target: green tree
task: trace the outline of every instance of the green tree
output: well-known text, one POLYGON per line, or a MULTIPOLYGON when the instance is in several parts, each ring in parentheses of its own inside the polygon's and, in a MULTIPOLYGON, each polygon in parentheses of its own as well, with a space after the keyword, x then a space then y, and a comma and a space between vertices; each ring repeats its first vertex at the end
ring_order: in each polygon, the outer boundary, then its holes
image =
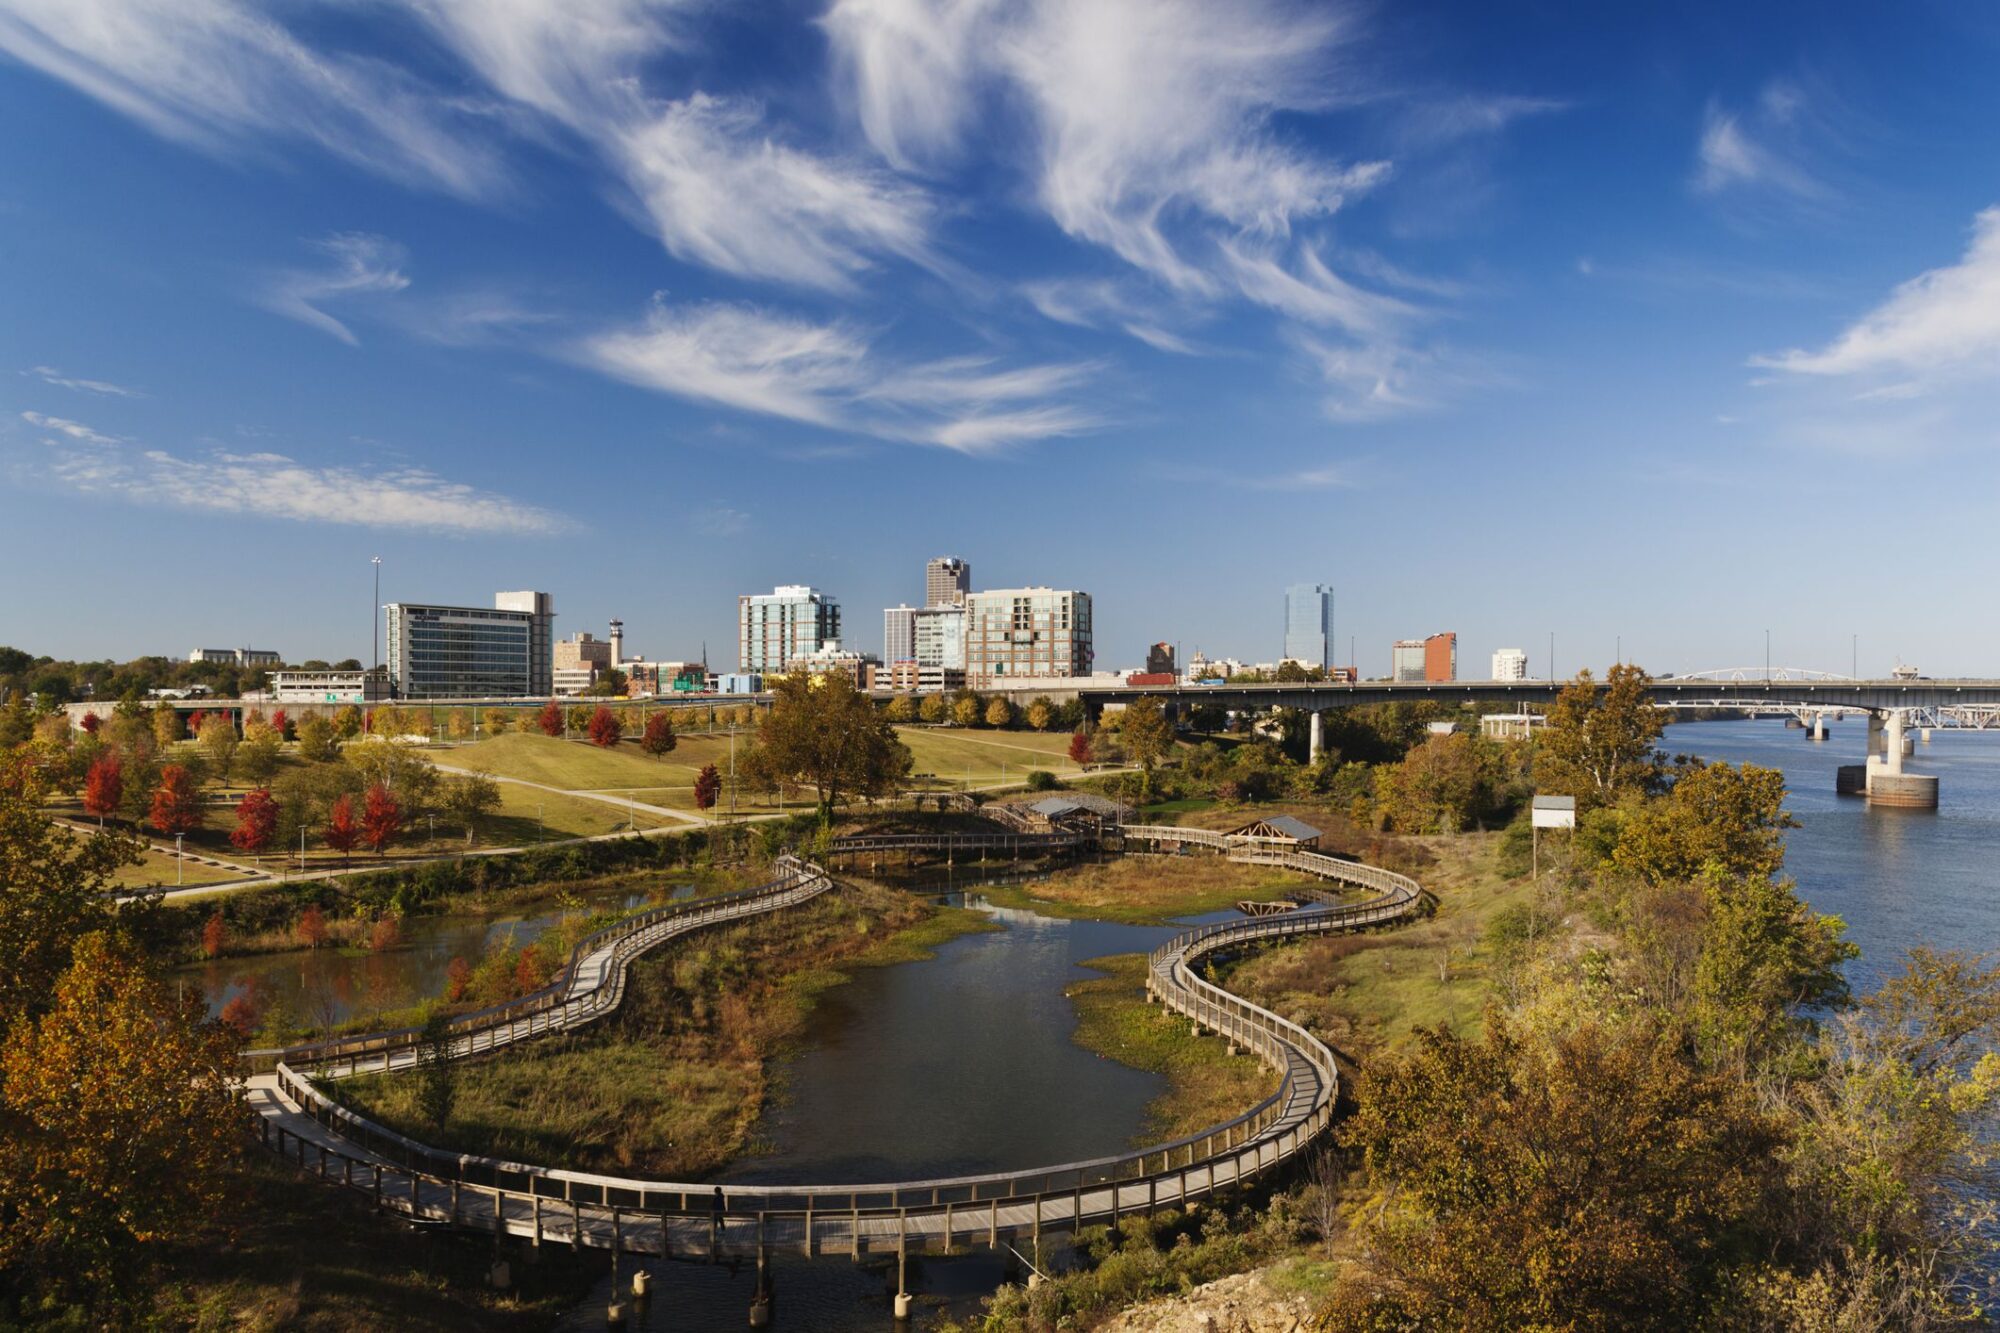
POLYGON ((40 1279, 59 1295, 90 1300, 125 1286, 151 1251, 222 1214, 234 1174, 230 1169, 244 1142, 242 1109, 235 1096, 238 1044, 233 1030, 209 1018, 197 993, 180 997, 148 967, 141 949, 103 930, 81 936, 44 1012, 15 1012, 0 1059, 0 1203, 0 1266, 40 1279))
POLYGON ((407 819, 435 810, 439 773, 430 760, 407 745, 382 740, 349 746, 343 753, 343 761, 358 777, 354 790, 379 786, 395 794, 398 807, 407 819))
POLYGON ((440 809, 464 829, 467 847, 475 844, 478 827, 482 821, 502 805, 502 797, 498 783, 489 775, 481 771, 457 776, 448 776, 442 781, 439 797, 440 809))
POLYGON ((751 781, 766 790, 788 783, 811 788, 816 792, 821 821, 829 821, 834 807, 852 796, 873 798, 890 793, 911 768, 912 757, 882 713, 841 673, 814 676, 796 672, 769 683, 774 695, 772 706, 746 759, 745 770, 751 781))
POLYGON ((1456 833, 1494 809, 1501 781, 1498 751, 1490 742, 1464 733, 1432 735, 1408 752, 1400 763, 1376 770, 1378 802, 1396 829, 1408 832, 1456 833))
POLYGON ((453 1042, 449 1015, 440 1010, 429 1015, 420 1032, 416 1059, 418 1078, 418 1110, 425 1123, 434 1130, 443 1131, 450 1117, 456 1098, 456 1069, 453 1057, 453 1042))
POLYGON ((267 727, 255 728, 257 734, 243 742, 238 751, 241 769, 246 781, 255 786, 266 786, 272 781, 281 763, 281 744, 276 733, 267 727))
POLYGON ((335 759, 339 753, 339 738, 334 725, 321 716, 313 715, 299 722, 296 733, 299 757, 309 763, 320 763, 335 759))
POLYGON ((1653 746, 1664 729, 1665 712, 1651 702, 1647 689, 1652 679, 1638 666, 1622 664, 1611 667, 1602 692, 1587 669, 1560 693, 1537 743, 1533 761, 1533 776, 1537 789, 1544 794, 1567 794, 1576 798, 1580 814, 1596 806, 1615 803, 1622 795, 1653 791, 1662 777, 1662 760, 1653 746))
POLYGON ((211 713, 202 722, 198 739, 202 750, 218 783, 227 785, 231 764, 239 744, 236 726, 227 714, 211 713))
POLYGON ((1664 798, 1649 802, 1622 820, 1612 864, 1655 883, 1692 880, 1709 873, 1730 877, 1770 877, 1783 862, 1782 832, 1797 825, 1783 807, 1785 792, 1782 772, 1750 765, 1699 762, 1675 769, 1671 787, 1664 798))
POLYGON ((359 707, 351 704, 340 708, 334 716, 333 725, 337 737, 342 740, 351 740, 359 736, 363 729, 363 716, 359 707))
POLYGON ((1154 769, 1170 750, 1173 742, 1173 732, 1158 699, 1152 696, 1144 696, 1127 706, 1121 717, 1117 728, 1126 756, 1142 768, 1142 790, 1149 792, 1154 769))

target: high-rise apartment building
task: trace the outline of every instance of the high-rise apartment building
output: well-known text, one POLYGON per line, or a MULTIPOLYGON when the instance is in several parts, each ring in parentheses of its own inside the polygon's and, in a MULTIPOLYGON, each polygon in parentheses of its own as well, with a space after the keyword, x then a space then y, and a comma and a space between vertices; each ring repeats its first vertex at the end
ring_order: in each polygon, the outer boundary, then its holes
POLYGON ((884 646, 882 660, 885 665, 915 660, 914 620, 917 610, 905 604, 884 610, 884 646))
POLYGON ((1523 650, 1512 648, 1503 648, 1495 651, 1491 659, 1491 679, 1497 681, 1518 681, 1527 679, 1527 656, 1523 650))
POLYGON ((1425 678, 1425 640, 1396 640, 1392 650, 1392 679, 1397 682, 1422 682, 1425 678))
POLYGON ((1294 584, 1286 589, 1285 631, 1283 657, 1324 670, 1330 663, 1329 648, 1333 610, 1333 590, 1329 587, 1317 584, 1294 584))
POLYGON ((783 674, 796 660, 810 655, 840 638, 840 611, 835 599, 805 585, 784 585, 767 594, 739 596, 739 673, 783 674))
POLYGON ((385 607, 387 667, 393 692, 400 698, 535 697, 549 695, 553 687, 553 598, 547 593, 523 591, 498 593, 493 609, 432 604, 394 603, 385 607))
POLYGON ((976 687, 1015 678, 1070 677, 1089 675, 1093 664, 1092 605, 1088 592, 1023 587, 968 593, 966 598, 965 647, 968 679, 976 687))
POLYGON ((927 562, 926 569, 925 606, 963 605, 970 590, 971 577, 969 563, 956 557, 939 557, 927 562))
POLYGON ((1428 682, 1448 682, 1456 680, 1456 632, 1444 632, 1428 636, 1424 641, 1424 666, 1423 679, 1428 682))
POLYGON ((963 687, 966 676, 966 633, 967 611, 964 606, 938 606, 918 609, 913 616, 913 657, 918 667, 918 688, 926 693, 963 687))

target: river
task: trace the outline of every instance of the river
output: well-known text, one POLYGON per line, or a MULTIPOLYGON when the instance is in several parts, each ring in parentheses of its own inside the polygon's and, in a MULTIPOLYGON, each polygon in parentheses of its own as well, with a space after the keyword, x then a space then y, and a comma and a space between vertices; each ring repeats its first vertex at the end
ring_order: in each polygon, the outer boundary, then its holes
POLYGON ((1915 944, 1984 951, 2000 944, 2000 734, 1936 730, 1930 743, 1919 742, 1905 766, 1940 778, 1940 804, 1935 812, 1870 806, 1862 797, 1835 795, 1835 768, 1865 762, 1866 726, 1859 718, 1832 724, 1828 742, 1812 743, 1805 732, 1772 720, 1688 723, 1669 727, 1661 746, 1671 752, 1779 769, 1785 776, 1789 809, 1801 825, 1788 833, 1785 870, 1813 909, 1842 917, 1862 954, 1850 967, 1850 980, 1859 992, 1899 969, 1904 953, 1915 944))

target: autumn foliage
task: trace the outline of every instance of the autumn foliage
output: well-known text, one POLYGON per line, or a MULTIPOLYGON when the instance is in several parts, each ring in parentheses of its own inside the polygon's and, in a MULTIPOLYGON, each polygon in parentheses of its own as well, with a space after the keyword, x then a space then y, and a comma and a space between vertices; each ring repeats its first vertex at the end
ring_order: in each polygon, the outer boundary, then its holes
POLYGON ((371 926, 369 938, 370 950, 377 952, 381 952, 394 948, 401 940, 400 919, 392 914, 377 919, 371 926))
POLYGON ((456 1003, 464 1000, 469 992, 472 973, 472 967, 463 956, 454 956, 446 967, 447 984, 445 997, 448 1003, 456 1003))
POLYGON ((542 708, 537 717, 538 724, 545 735, 552 737, 561 737, 564 732, 564 722, 562 710, 554 700, 550 700, 542 708))
POLYGON ((93 737, 97 735, 102 724, 101 719, 93 712, 87 712, 81 720, 81 728, 86 734, 93 737))
POLYGON ((1092 760, 1092 751, 1088 735, 1080 730, 1072 734, 1067 752, 1070 761, 1080 766, 1089 764, 1092 760))
POLYGON ((205 922, 202 933, 202 946, 205 957, 214 958, 220 955, 226 942, 226 924, 219 909, 205 922))
POLYGON ((361 824, 361 839, 368 847, 380 856, 402 831, 404 816, 400 805, 387 787, 377 784, 367 790, 361 824))
POLYGON ((83 797, 83 807, 87 813, 97 816, 101 822, 106 816, 116 813, 123 798, 124 787, 122 765, 117 755, 106 753, 93 761, 87 772, 83 797))
POLYGON ((591 742, 600 747, 608 748, 616 746, 622 737, 623 725, 617 716, 608 706, 599 705, 592 714, 588 727, 591 742))
POLYGON ((663 756, 676 748, 677 740, 671 718, 663 711, 652 714, 646 722, 640 747, 647 753, 656 757, 663 756))
POLYGON ((239 851, 259 856, 270 844, 275 833, 280 812, 279 807, 268 788, 256 788, 246 793, 236 807, 237 824, 230 834, 230 841, 239 851))
POLYGON ((327 845, 346 856, 360 841, 360 827, 353 810, 351 797, 343 792, 332 803, 323 836, 327 845))
POLYGON ((716 766, 710 763, 701 769, 694 784, 694 798, 698 809, 706 811, 714 807, 719 797, 722 786, 722 780, 716 766))
POLYGON ((167 765, 161 770, 159 782, 152 797, 148 822, 164 836, 184 835, 201 827, 203 823, 203 811, 197 784, 191 771, 180 765, 167 765))
POLYGON ((328 929, 322 909, 316 904, 309 904, 301 914, 296 929, 298 939, 309 948, 316 949, 327 941, 328 929))

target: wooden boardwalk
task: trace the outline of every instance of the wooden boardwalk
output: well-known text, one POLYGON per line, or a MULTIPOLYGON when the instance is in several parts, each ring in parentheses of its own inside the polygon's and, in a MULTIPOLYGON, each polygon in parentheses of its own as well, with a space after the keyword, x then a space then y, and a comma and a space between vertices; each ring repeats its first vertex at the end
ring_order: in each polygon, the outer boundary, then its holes
MULTIPOLYGON (((1316 853, 1222 845, 1229 858, 1283 866, 1369 893, 1368 900, 1186 931, 1156 950, 1148 960, 1147 997, 1258 1056, 1282 1075, 1279 1090, 1244 1114, 1194 1135, 1120 1155, 1014 1172, 861 1185, 714 1186, 603 1175, 446 1152, 396 1133, 339 1107, 314 1084, 359 1073, 406 1068, 417 1060, 416 1032, 402 1031, 252 1055, 248 1094, 268 1145, 320 1179, 368 1194, 382 1208, 467 1230, 673 1257, 760 1257, 782 1250, 806 1255, 892 1253, 1038 1241, 1044 1231, 1065 1231, 1200 1200, 1267 1174, 1306 1149, 1329 1124, 1340 1076, 1331 1051, 1300 1027, 1200 978, 1197 968, 1211 955, 1292 937, 1396 922, 1418 910, 1422 890, 1408 877, 1316 853)), ((642 913, 580 943, 563 978, 544 992, 455 1021, 452 1054, 465 1056, 595 1020, 620 1003, 630 960, 664 941, 710 925, 784 909, 828 891, 834 883, 817 865, 786 857, 773 883, 722 898, 642 913)))

